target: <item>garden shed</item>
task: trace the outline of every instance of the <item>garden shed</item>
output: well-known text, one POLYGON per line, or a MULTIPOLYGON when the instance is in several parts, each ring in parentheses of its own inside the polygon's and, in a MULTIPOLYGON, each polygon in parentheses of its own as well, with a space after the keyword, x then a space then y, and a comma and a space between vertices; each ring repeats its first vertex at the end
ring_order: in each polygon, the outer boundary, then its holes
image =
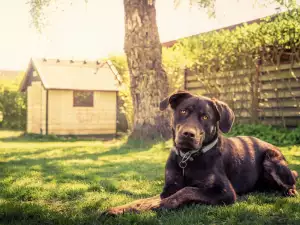
POLYGON ((20 91, 27 93, 27 126, 26 131, 29 133, 48 134, 63 135, 111 135, 116 133, 117 115, 117 95, 120 83, 120 79, 117 71, 110 61, 99 62, 97 61, 83 61, 52 59, 31 59, 25 75, 20 87, 20 91))

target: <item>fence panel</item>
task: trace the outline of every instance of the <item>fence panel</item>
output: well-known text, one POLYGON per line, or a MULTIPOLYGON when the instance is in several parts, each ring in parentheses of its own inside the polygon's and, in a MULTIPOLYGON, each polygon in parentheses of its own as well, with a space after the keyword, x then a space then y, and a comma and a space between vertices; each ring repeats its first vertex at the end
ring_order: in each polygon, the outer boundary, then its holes
POLYGON ((253 123, 258 122, 266 124, 286 126, 292 127, 296 126, 300 126, 300 63, 292 65, 287 63, 278 67, 274 66, 259 66, 255 69, 242 70, 225 72, 220 72, 213 74, 205 74, 194 71, 186 70, 185 75, 185 89, 195 94, 202 95, 209 97, 214 97, 226 102, 234 111, 236 116, 237 123, 253 123))

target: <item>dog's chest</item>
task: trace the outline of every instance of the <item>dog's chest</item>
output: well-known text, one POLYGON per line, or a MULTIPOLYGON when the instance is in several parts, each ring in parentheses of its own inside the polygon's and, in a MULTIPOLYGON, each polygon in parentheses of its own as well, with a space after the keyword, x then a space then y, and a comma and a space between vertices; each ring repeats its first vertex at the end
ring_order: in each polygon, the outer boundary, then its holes
POLYGON ((204 185, 211 181, 212 174, 214 174, 216 170, 215 165, 216 165, 215 160, 210 160, 206 158, 202 157, 202 158, 198 156, 199 157, 193 157, 193 160, 189 160, 186 162, 186 166, 182 169, 180 165, 181 159, 179 156, 176 163, 179 165, 181 175, 182 175, 184 180, 185 186, 198 186, 202 184, 204 185))

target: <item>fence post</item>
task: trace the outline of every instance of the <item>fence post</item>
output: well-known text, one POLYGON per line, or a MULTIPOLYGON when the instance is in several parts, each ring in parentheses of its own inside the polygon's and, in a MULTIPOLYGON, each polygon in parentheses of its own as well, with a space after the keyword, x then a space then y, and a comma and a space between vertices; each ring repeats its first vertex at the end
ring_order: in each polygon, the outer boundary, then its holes
POLYGON ((252 104, 251 121, 253 123, 257 123, 258 121, 259 115, 258 110, 259 112, 259 83, 260 69, 260 65, 258 62, 256 65, 256 69, 252 78, 252 104))
POLYGON ((187 78, 188 68, 185 68, 184 71, 184 85, 183 83, 184 86, 184 90, 187 90, 187 78))

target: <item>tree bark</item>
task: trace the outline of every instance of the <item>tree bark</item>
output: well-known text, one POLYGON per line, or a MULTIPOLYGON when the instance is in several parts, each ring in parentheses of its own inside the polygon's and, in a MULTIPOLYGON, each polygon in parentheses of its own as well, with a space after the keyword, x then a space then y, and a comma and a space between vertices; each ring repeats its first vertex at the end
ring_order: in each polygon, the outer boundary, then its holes
POLYGON ((162 49, 159 37, 156 21, 156 17, 155 0, 124 0, 125 20, 125 44, 124 49, 127 56, 127 61, 130 74, 131 93, 133 102, 134 112, 134 122, 131 137, 142 139, 153 139, 158 137, 169 138, 171 135, 168 114, 159 111, 159 104, 168 94, 168 81, 166 73, 162 66, 162 49))

